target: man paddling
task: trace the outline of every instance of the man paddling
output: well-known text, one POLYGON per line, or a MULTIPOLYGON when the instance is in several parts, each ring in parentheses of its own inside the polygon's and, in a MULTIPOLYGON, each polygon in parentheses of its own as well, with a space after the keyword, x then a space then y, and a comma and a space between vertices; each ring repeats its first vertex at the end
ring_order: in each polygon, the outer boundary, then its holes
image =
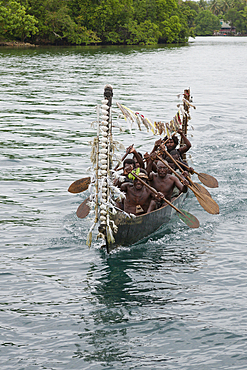
MULTIPOLYGON (((192 173, 194 171, 192 167, 189 167, 189 169, 185 168, 183 164, 186 164, 181 159, 177 150, 172 150, 169 154, 177 161, 181 161, 180 164, 180 165, 183 170, 183 177, 187 178, 189 176, 189 172, 192 173)), ((181 175, 181 173, 179 169, 169 156, 167 156, 166 158, 165 156, 165 161, 168 162, 169 166, 174 170, 181 175)), ((172 193, 171 198, 177 197, 180 193, 180 190, 175 186, 172 193)), ((172 172, 169 168, 167 173, 172 174, 172 172)))
MULTIPOLYGON (((125 192, 126 196, 124 200, 124 211, 138 216, 143 214, 148 213, 156 209, 156 203, 153 193, 136 178, 133 183, 133 184, 126 182, 121 185, 121 191, 125 192)), ((144 172, 140 172, 138 176, 144 180, 148 180, 148 176, 144 172)), ((162 194, 159 195, 162 196, 162 194)))
MULTIPOLYGON (((176 160, 174 161, 179 161, 180 166, 186 173, 187 171, 192 174, 194 173, 194 169, 192 167, 188 167, 187 163, 182 160, 181 159, 177 150, 172 150, 169 154, 176 160)), ((176 165, 169 156, 166 156, 165 159, 172 168, 177 171, 178 169, 178 167, 176 165)), ((189 176, 188 175, 188 172, 187 175, 185 177, 189 176)), ((161 148, 162 150, 162 145, 161 148)))
POLYGON ((157 173, 151 172, 149 175, 150 185, 156 189, 157 191, 162 193, 165 197, 167 199, 170 201, 172 196, 173 190, 175 186, 180 190, 180 192, 186 193, 187 191, 187 185, 189 185, 189 181, 184 178, 183 183, 180 182, 178 178, 168 173, 168 169, 165 165, 165 164, 158 160, 157 165, 157 173))
POLYGON ((144 168, 144 162, 142 156, 142 155, 139 151, 138 153, 132 144, 131 146, 130 146, 126 149, 126 153, 128 151, 129 154, 133 153, 133 158, 132 158, 135 162, 135 168, 140 167, 140 168, 144 168))
POLYGON ((123 165, 123 171, 119 178, 114 180, 113 184, 118 187, 120 188, 122 184, 122 183, 126 182, 130 182, 132 183, 133 181, 130 176, 129 178, 128 176, 135 167, 135 162, 133 159, 129 158, 128 158, 124 160, 123 165))
POLYGON ((162 140, 167 142, 165 143, 168 152, 170 153, 171 151, 176 149, 182 159, 182 155, 188 151, 191 147, 191 143, 190 142, 183 132, 182 129, 180 129, 176 132, 180 134, 181 138, 182 141, 182 138, 185 145, 180 147, 181 148, 177 149, 176 148, 178 144, 178 138, 174 135, 167 141, 168 138, 166 137, 162 140))

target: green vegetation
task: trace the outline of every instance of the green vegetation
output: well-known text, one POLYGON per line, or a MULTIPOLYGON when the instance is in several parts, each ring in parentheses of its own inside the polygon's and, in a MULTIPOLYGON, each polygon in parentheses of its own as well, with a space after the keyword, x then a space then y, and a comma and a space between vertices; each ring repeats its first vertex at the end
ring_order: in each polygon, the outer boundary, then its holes
POLYGON ((212 35, 214 32, 214 30, 218 30, 222 27, 221 26, 220 22, 216 15, 212 14, 209 10, 202 10, 197 16, 195 19, 195 25, 196 23, 195 30, 195 34, 198 35, 212 35))
POLYGON ((32 15, 26 14, 26 10, 24 6, 22 6, 19 2, 13 1, 9 1, 7 4, 0 1, 0 37, 4 37, 14 39, 18 39, 22 41, 26 38, 39 32, 37 26, 36 28, 37 20, 32 15))
POLYGON ((232 28, 235 27, 237 33, 243 35, 247 35, 247 0, 212 0, 208 2, 203 0, 198 1, 200 2, 188 1, 183 2, 181 6, 186 10, 187 17, 189 30, 191 35, 213 35, 214 31, 218 31, 221 27, 220 22, 218 21, 222 20, 229 23, 232 28))
POLYGON ((39 44, 54 44, 58 45, 81 44, 129 44, 150 45, 160 43, 179 43, 186 42, 189 36, 204 35, 211 35, 221 27, 220 20, 228 22, 238 33, 247 34, 247 0, 212 0, 208 2, 202 0, 198 2, 194 1, 170 0, 15 0, 11 1, 5 0, 0 0, 0 40, 10 41, 24 41, 39 44))

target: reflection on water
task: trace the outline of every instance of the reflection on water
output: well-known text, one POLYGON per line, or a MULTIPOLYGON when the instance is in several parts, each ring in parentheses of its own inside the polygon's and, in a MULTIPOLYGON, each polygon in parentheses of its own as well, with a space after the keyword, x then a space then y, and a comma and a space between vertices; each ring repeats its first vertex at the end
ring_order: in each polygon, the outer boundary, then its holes
MULTIPOLYGON (((85 349, 77 342, 75 356, 90 362, 95 361, 104 361, 108 362, 123 361, 127 364, 132 360, 129 351, 129 346, 133 347, 135 340, 131 340, 140 332, 140 341, 146 346, 145 340, 141 336, 156 335, 157 326, 164 325, 169 330, 171 321, 183 320, 188 315, 185 311, 182 315, 173 313, 173 306, 185 305, 187 300, 183 293, 188 287, 180 281, 176 280, 175 275, 194 272, 201 268, 201 262, 198 252, 178 245, 175 247, 171 239, 169 245, 164 246, 164 242, 155 243, 149 242, 128 250, 123 249, 107 257, 103 251, 99 251, 104 263, 99 275, 98 265, 92 264, 87 274, 88 278, 87 284, 91 294, 90 302, 92 307, 86 320, 83 314, 84 326, 84 331, 78 335, 85 349)), ((162 356, 160 364, 166 361, 166 356, 162 356)), ((157 356, 154 349, 153 356, 157 356)), ((141 358, 146 357, 143 353, 141 358)))

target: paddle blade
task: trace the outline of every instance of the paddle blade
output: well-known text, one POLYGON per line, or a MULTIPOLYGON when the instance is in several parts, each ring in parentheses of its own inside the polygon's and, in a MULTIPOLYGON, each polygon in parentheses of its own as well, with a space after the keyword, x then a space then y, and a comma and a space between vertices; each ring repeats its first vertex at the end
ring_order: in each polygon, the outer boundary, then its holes
POLYGON ((74 193, 79 193, 84 191, 87 190, 91 180, 90 176, 85 178, 79 179, 72 183, 68 189, 69 192, 74 193))
POLYGON ((207 189, 200 184, 198 183, 193 182, 193 183, 192 187, 196 188, 194 189, 201 193, 210 197, 211 197, 211 195, 207 189))
POLYGON ((188 226, 191 228, 197 228, 201 225, 200 224, 198 220, 195 216, 184 210, 181 210, 181 214, 180 212, 177 212, 178 217, 188 226))
POLYGON ((219 207, 217 203, 210 197, 204 194, 200 193, 196 194, 194 193, 197 199, 200 204, 208 213, 213 214, 219 214, 219 207))
POLYGON ((87 203, 89 200, 89 198, 88 198, 84 200, 78 208, 76 214, 78 218, 84 218, 88 215, 90 211, 90 207, 87 204, 87 203))
POLYGON ((208 187, 213 188, 214 188, 218 187, 218 183, 217 179, 210 175, 203 173, 199 173, 198 176, 199 180, 205 185, 208 187))

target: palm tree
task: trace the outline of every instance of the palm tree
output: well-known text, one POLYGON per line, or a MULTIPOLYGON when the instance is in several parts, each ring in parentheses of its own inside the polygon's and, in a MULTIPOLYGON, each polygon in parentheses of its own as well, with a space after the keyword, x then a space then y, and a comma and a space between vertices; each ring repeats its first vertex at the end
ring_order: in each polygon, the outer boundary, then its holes
POLYGON ((219 6, 222 13, 224 14, 229 10, 227 9, 231 8, 231 0, 221 0, 219 6))
POLYGON ((217 16, 220 12, 221 8, 220 10, 220 5, 219 0, 212 0, 210 4, 210 9, 213 14, 217 16))
POLYGON ((200 0, 199 3, 199 7, 204 10, 206 10, 208 6, 208 5, 207 1, 203 0, 200 0))

